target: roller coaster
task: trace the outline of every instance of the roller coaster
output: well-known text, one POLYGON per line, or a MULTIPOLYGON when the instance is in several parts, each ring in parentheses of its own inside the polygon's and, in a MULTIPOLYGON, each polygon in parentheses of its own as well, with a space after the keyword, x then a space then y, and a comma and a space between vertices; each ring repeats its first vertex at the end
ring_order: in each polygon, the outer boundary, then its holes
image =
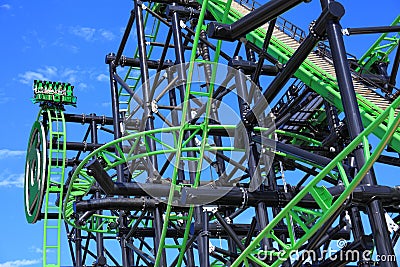
POLYGON ((280 16, 304 2, 297 0, 270 0, 263 4, 248 0, 158 0, 150 2, 135 0, 119 47, 104 58, 109 70, 112 109, 109 115, 66 113, 67 109, 78 104, 71 83, 34 81, 34 102, 41 107, 29 137, 25 173, 25 212, 28 223, 43 223, 43 266, 63 266, 69 257, 72 266, 295 266, 398 266, 399 251, 395 251, 400 235, 400 187, 378 184, 373 164, 384 164, 393 169, 400 167, 399 90, 395 84, 400 61, 400 15, 388 26, 357 28, 341 28, 340 21, 345 12, 343 5, 335 1, 321 0, 321 14, 311 21, 308 33, 280 16), (344 35, 380 33, 382 35, 359 60, 346 53, 344 35), (71 141, 71 132, 84 136, 80 141, 71 141))

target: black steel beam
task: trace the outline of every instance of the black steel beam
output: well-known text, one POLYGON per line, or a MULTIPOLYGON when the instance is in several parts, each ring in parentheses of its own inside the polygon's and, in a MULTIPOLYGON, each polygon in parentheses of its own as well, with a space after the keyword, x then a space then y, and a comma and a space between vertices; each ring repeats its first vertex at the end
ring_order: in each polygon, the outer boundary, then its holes
POLYGON ((384 155, 382 155, 377 159, 377 163, 378 162, 395 166, 400 167, 400 158, 393 157, 384 155))
POLYGON ((280 15, 295 6, 304 1, 302 0, 272 0, 261 6, 230 25, 220 23, 216 22, 211 22, 208 26, 208 34, 210 38, 213 38, 231 41, 235 40, 239 37, 243 36, 248 33, 280 15))
MULTIPOLYGON (((140 67, 140 61, 142 61, 138 58, 132 58, 124 56, 121 56, 120 60, 117 63, 123 67, 125 66, 130 67, 140 67)), ((148 68, 151 69, 158 69, 160 66, 160 60, 154 60, 146 59, 148 68)), ((106 64, 108 64, 113 61, 116 60, 116 56, 110 54, 106 56, 105 60, 106 64)), ((173 66, 173 63, 164 63, 162 69, 164 69, 173 66)))
POLYGON ((373 27, 368 27, 350 28, 346 28, 342 30, 342 32, 344 35, 348 35, 367 34, 382 33, 395 32, 399 32, 400 30, 400 26, 377 26, 373 27))
MULTIPOLYGON (((328 20, 326 29, 330 46, 337 79, 338 83, 349 133, 351 141, 352 140, 357 137, 364 129, 362 122, 357 100, 347 59, 346 52, 339 22, 340 17, 328 20)), ((393 247, 392 247, 389 235, 388 229, 381 226, 386 225, 386 222, 382 204, 379 200, 372 200, 368 205, 368 214, 378 254, 381 255, 394 255, 393 247)), ((357 169, 360 169, 365 165, 364 149, 360 147, 354 151, 357 169)), ((362 182, 363 184, 376 185, 377 182, 372 169, 365 176, 362 182)), ((396 262, 384 262, 382 266, 397 266, 396 262)), ((331 1, 327 4, 330 5, 331 1)))
MULTIPOLYGON (((89 151, 93 151, 99 148, 105 144, 99 144, 83 142, 66 142, 66 148, 67 150, 78 151, 82 151, 84 152, 89 151)), ((63 146, 63 142, 58 142, 54 141, 53 143, 53 147, 61 149, 63 146)), ((110 146, 104 149, 107 151, 114 152, 116 152, 117 151, 114 146, 110 146)), ((146 153, 146 149, 144 146, 140 146, 138 150, 136 151, 139 153, 146 153)), ((131 147, 127 146, 122 146, 122 151, 126 152, 130 151, 131 147)), ((69 163, 73 164, 73 161, 69 163)))
MULTIPOLYGON (((259 136, 257 135, 252 137, 252 140, 257 143, 265 145, 269 147, 274 148, 277 150, 304 160, 307 161, 317 164, 323 167, 327 166, 331 161, 332 159, 313 153, 302 149, 293 145, 287 144, 267 138, 263 136, 259 136)), ((349 166, 345 165, 344 166, 345 170, 349 171, 349 166)))
POLYGON ((115 210, 122 209, 131 210, 129 209, 136 210, 152 210, 160 204, 158 200, 142 197, 136 198, 110 198, 92 199, 84 201, 77 201, 75 206, 77 212, 83 212, 97 210, 115 210))
MULTIPOLYGON (((229 66, 236 69, 242 69, 245 74, 247 75, 255 73, 258 67, 258 63, 250 61, 242 60, 244 59, 237 57, 235 57, 229 61, 228 66, 229 66)), ((274 65, 262 65, 261 67, 260 65, 259 75, 261 75, 276 76, 279 72, 280 71, 278 67, 274 65)))
POLYGON ((340 18, 344 13, 343 6, 336 2, 330 2, 328 6, 319 17, 312 28, 310 33, 300 45, 293 55, 288 61, 283 69, 270 84, 263 94, 265 99, 257 101, 252 110, 248 112, 244 119, 244 124, 255 124, 257 116, 263 112, 274 97, 278 94, 281 89, 294 74, 318 42, 325 34, 325 26, 327 21, 332 18, 340 18))
POLYGON ((79 123, 83 124, 90 123, 93 121, 94 121, 99 124, 104 125, 113 125, 113 119, 112 117, 92 115, 80 114, 72 114, 66 113, 65 115, 64 113, 65 121, 68 122, 72 122, 79 123))
POLYGON ((396 79, 399 68, 400 62, 400 45, 398 45, 396 52, 395 58, 393 62, 392 69, 389 80, 389 91, 393 90, 392 89, 396 84, 396 79))
MULTIPOLYGON (((103 233, 98 232, 97 231, 95 240, 96 242, 96 266, 100 267, 105 265, 106 263, 106 259, 104 256, 104 246, 103 233)), ((90 130, 91 142, 94 144, 98 144, 98 135, 97 122, 93 119, 90 124, 90 130)), ((94 197, 97 199, 101 199, 101 193, 98 189, 95 193, 94 197)), ((96 214, 101 215, 102 211, 101 210, 97 210, 96 214)), ((102 219, 100 217, 97 223, 101 224, 102 223, 102 219)), ((89 115, 94 117, 97 115, 95 114, 91 114, 89 115)))
MULTIPOLYGON (((138 45, 138 53, 140 61, 141 80, 143 85, 142 87, 143 99, 143 112, 146 119, 143 123, 145 123, 145 130, 154 130, 154 116, 152 116, 151 101, 149 75, 147 57, 146 46, 145 27, 144 23, 143 14, 142 4, 139 0, 134 0, 134 6, 136 21, 136 29, 138 45)), ((155 140, 149 137, 145 137, 148 144, 150 151, 155 151, 156 147, 155 140)), ((149 157, 154 169, 158 168, 157 156, 149 156, 149 157)), ((153 178, 155 174, 154 170, 149 170, 149 175, 153 178)))
POLYGON ((259 57, 256 69, 252 75, 252 79, 255 84, 259 86, 259 77, 263 68, 264 61, 266 57, 265 54, 267 54, 268 48, 273 32, 276 22, 276 17, 269 22, 269 23, 268 27, 264 41, 262 48, 262 53, 259 54, 259 57))
POLYGON ((118 65, 122 55, 124 49, 130 33, 135 19, 135 14, 134 10, 131 10, 129 19, 122 38, 117 54, 115 58, 114 64, 117 65, 118 65))

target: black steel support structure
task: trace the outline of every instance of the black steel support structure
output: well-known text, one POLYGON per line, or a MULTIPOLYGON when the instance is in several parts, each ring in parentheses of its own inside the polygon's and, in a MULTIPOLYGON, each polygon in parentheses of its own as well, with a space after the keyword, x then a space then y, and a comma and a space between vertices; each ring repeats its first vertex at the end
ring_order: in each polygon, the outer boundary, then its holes
MULTIPOLYGON (((347 123, 350 137, 352 139, 356 138, 364 129, 362 122, 349 67, 347 61, 346 52, 341 31, 341 27, 338 21, 341 16, 337 18, 328 20, 327 25, 327 33, 332 52, 333 61, 337 77, 347 123)), ((386 227, 387 223, 386 222, 383 208, 381 202, 378 200, 372 200, 368 205, 368 214, 378 254, 387 256, 391 255, 395 255, 390 240, 388 231, 386 227)), ((354 151, 357 168, 360 169, 365 163, 363 148, 361 147, 354 151)), ((372 168, 365 176, 362 182, 364 184, 376 185, 377 183, 372 168)), ((382 266, 397 266, 396 262, 381 262, 382 266)))
POLYGON ((304 1, 301 0, 272 0, 230 25, 221 24, 216 22, 210 23, 208 31, 210 38, 215 38, 232 41, 259 27, 269 21, 270 21, 295 6, 304 1))
MULTIPOLYGON (((147 61, 146 39, 144 29, 143 12, 140 1, 136 0, 134 2, 134 6, 136 21, 137 38, 138 42, 138 47, 140 62, 140 66, 142 82, 143 104, 144 104, 143 109, 144 115, 143 119, 145 124, 144 130, 150 130, 154 129, 154 117, 152 113, 151 106, 151 100, 149 79, 149 75, 147 61)), ((154 175, 158 175, 154 171, 158 169, 157 156, 149 156, 150 160, 153 166, 153 170, 149 170, 149 175, 153 178, 154 175)), ((149 145, 150 151, 155 151, 156 149, 155 141, 150 138, 146 138, 149 145)))
MULTIPOLYGON (((237 20, 230 25, 222 24, 223 2, 210 1, 218 10, 206 10, 202 26, 198 23, 202 6, 194 0, 160 0, 145 2, 135 0, 117 52, 105 56, 109 71, 111 98, 111 115, 101 116, 94 114, 64 114, 65 122, 78 129, 80 123, 85 131, 81 140, 52 139, 43 144, 58 150, 66 148, 66 159, 53 156, 45 163, 69 168, 62 194, 58 194, 56 206, 68 200, 65 217, 73 266, 120 266, 127 267, 154 266, 159 259, 159 266, 175 266, 183 255, 183 265, 206 267, 232 264, 247 247, 255 245, 252 256, 259 252, 285 250, 306 235, 319 219, 326 220, 309 238, 298 247, 298 252, 314 251, 319 259, 312 259, 312 266, 344 266, 357 261, 352 258, 341 260, 328 259, 323 251, 339 239, 350 241, 339 253, 355 250, 361 253, 376 247, 377 255, 395 256, 394 248, 400 235, 400 187, 379 185, 372 168, 339 209, 333 212, 330 205, 346 192, 345 177, 353 178, 366 161, 363 147, 359 146, 323 177, 321 181, 299 199, 299 193, 353 140, 364 130, 359 109, 365 107, 357 103, 353 82, 357 73, 351 74, 342 35, 397 31, 400 26, 342 29, 339 22, 344 13, 344 7, 333 0, 321 0, 322 11, 316 21, 311 23, 308 35, 279 16, 305 0, 272 0, 255 9, 245 7, 254 3, 237 0, 232 4, 227 21, 237 20), (191 95, 186 96, 190 51, 196 62, 196 72, 202 80, 192 80, 191 95), (321 78, 321 83, 312 79, 314 65, 320 68, 331 86, 328 97, 319 91, 326 81, 321 78), (211 85, 217 53, 220 63, 228 64, 226 71, 217 70, 219 82, 211 85), (325 73, 325 64, 334 67, 342 101, 341 106, 336 92, 331 91, 335 82, 331 77, 331 68, 325 73), (276 220, 283 210, 285 217, 255 244, 254 238, 276 220), (323 56, 318 42, 328 39, 329 43, 323 56), (329 218, 323 217, 322 201, 331 213, 329 218), (117 241, 120 248, 108 248, 109 240, 117 241), (202 171, 199 186, 195 185, 198 168, 202 171), (363 212, 367 213, 371 227, 366 227, 363 212), (207 126, 202 121, 206 112, 210 113, 207 126), (386 222, 386 212, 396 214, 386 222), (188 98, 191 104, 183 107, 183 101, 188 98), (132 48, 137 50, 132 57, 128 57, 132 48), (275 105, 269 113, 268 102, 275 105), (225 113, 224 104, 232 108, 225 113), (202 154, 202 166, 197 165, 202 154), (166 125, 174 129, 161 129, 166 125), (124 138, 118 143, 112 140, 124 138), (397 229, 391 234, 388 229, 397 229), (128 73, 125 78, 120 73, 128 73)), ((395 85, 400 62, 400 49, 396 51, 391 74, 387 75, 388 63, 384 61, 384 76, 376 94, 390 105, 400 94, 395 85)), ((400 158, 388 148, 376 161, 396 167, 400 167, 400 158)), ((285 267, 308 266, 304 259, 296 260, 287 259, 280 264, 285 267)), ((357 262, 360 267, 374 266, 371 257, 357 262)), ((39 219, 58 219, 58 213, 40 214, 39 219)), ((397 267, 396 261, 381 261, 380 266, 397 267)), ((247 255, 246 266, 260 266, 247 255)), ((43 123, 47 129, 50 118, 43 113, 43 123)), ((269 265, 275 258, 263 261, 269 265)), ((52 116, 59 115, 53 110, 52 116)))
POLYGON ((325 34, 325 25, 328 20, 333 17, 341 17, 344 12, 341 5, 335 2, 331 2, 316 21, 312 28, 312 31, 301 44, 286 64, 284 68, 276 77, 264 92, 263 94, 266 101, 260 101, 256 103, 253 109, 248 112, 244 119, 244 124, 251 124, 255 123, 256 117, 264 111, 268 104, 278 93, 296 71, 319 41, 325 34))
MULTIPOLYGON (((105 266, 106 262, 106 258, 104 256, 104 245, 103 234, 101 233, 96 233, 96 253, 97 259, 96 266, 105 266)), ((91 130, 91 141, 94 145, 98 143, 97 123, 94 119, 90 124, 91 130)), ((95 194, 95 198, 100 199, 101 197, 101 193, 98 189, 95 194)), ((99 215, 103 214, 102 213, 101 209, 96 212, 99 215)), ((93 117, 97 116, 95 115, 97 114, 89 114, 93 117)), ((99 224, 103 223, 102 222, 100 218, 99 220, 99 224)))

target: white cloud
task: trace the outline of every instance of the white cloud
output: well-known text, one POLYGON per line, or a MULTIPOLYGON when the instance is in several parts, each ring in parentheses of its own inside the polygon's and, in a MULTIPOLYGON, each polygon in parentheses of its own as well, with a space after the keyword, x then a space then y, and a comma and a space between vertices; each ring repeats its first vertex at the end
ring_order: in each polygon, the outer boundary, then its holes
POLYGON ((88 88, 88 85, 85 83, 82 82, 78 84, 77 87, 77 88, 82 89, 84 89, 88 88))
POLYGON ((4 4, 0 6, 1 9, 6 9, 7 10, 11 9, 11 5, 9 4, 4 4))
POLYGON ((115 35, 110 31, 104 29, 100 29, 99 32, 101 36, 105 39, 110 41, 114 39, 115 37, 115 35))
POLYGON ((26 84, 32 84, 34 79, 35 80, 50 80, 59 76, 63 77, 67 77, 70 78, 69 75, 70 74, 68 71, 66 76, 64 73, 65 70, 59 73, 59 70, 54 66, 46 66, 33 71, 27 71, 23 74, 19 74, 20 80, 21 83, 26 84))
POLYGON ((15 150, 4 149, 0 149, 0 160, 3 159, 11 157, 17 157, 25 155, 26 152, 25 151, 15 150))
MULTIPOLYGON (((71 44, 64 40, 64 37, 59 37, 59 38, 50 44, 53 46, 55 46, 66 49, 67 50, 70 52, 75 54, 79 52, 79 47, 75 45, 71 44)), ((59 30, 61 35, 63 35, 62 29, 61 27, 57 30, 59 30)))
POLYGON ((26 266, 33 265, 37 264, 41 262, 39 259, 30 260, 26 259, 21 259, 23 260, 7 261, 9 262, 0 263, 0 267, 15 267, 26 266))
MULTIPOLYGON (((29 249, 29 251, 39 254, 43 254, 43 249, 39 247, 35 246, 31 246, 29 249)), ((47 249, 46 252, 46 254, 53 253, 55 253, 55 250, 53 249, 47 249)))
MULTIPOLYGON (((44 66, 35 70, 30 70, 23 73, 19 75, 19 81, 24 84, 33 84, 33 80, 43 80, 56 81, 70 83, 75 86, 76 89, 80 90, 85 89, 92 88, 91 82, 96 81, 108 81, 108 76, 104 74, 99 74, 100 72, 95 69, 83 69, 79 66, 72 68, 48 66, 44 66)), ((0 104, 2 103, 0 97, 0 104)), ((0 96, 2 95, 0 90, 0 96)))
POLYGON ((57 74, 57 68, 54 66, 45 66, 44 68, 38 69, 39 72, 44 74, 44 75, 49 77, 54 76, 57 74))
MULTIPOLYGON (((68 28, 68 32, 73 35, 77 36, 84 39, 84 40, 89 42, 92 41, 101 40, 110 41, 115 39, 115 34, 109 30, 105 29, 98 29, 90 27, 78 26, 72 26, 68 28)), ((60 29, 64 28, 61 24, 60 29)))
POLYGON ((33 83, 33 80, 47 80, 50 78, 45 77, 43 73, 32 71, 26 71, 25 73, 17 75, 21 78, 20 81, 21 83, 25 84, 29 84, 33 83))
POLYGON ((97 81, 109 81, 109 76, 108 76, 104 74, 99 74, 96 78, 97 81))
POLYGON ((72 34, 85 39, 87 41, 91 41, 93 40, 96 29, 88 27, 76 26, 69 28, 69 32, 72 34))
MULTIPOLYGON (((3 171, 2 175, 1 173, 0 176, 0 187, 8 187, 6 188, 14 187, 23 188, 24 184, 24 173, 16 174, 10 173, 7 171, 3 171)), ((1 263, 0 266, 1 267, 1 263)))
MULTIPOLYGON (((81 70, 78 66, 74 69, 61 67, 62 68, 58 68, 53 66, 47 66, 34 70, 26 71, 25 73, 19 74, 20 82, 24 84, 32 84, 34 80, 47 80, 54 81, 67 82, 73 84, 79 83, 81 85, 83 84, 81 80, 85 79, 92 76, 92 71, 88 70, 81 70)), ((83 85, 86 87, 88 86, 85 84, 83 85)))
POLYGON ((43 253, 43 249, 35 246, 32 246, 28 249, 32 252, 36 252, 34 253, 42 254, 43 253))

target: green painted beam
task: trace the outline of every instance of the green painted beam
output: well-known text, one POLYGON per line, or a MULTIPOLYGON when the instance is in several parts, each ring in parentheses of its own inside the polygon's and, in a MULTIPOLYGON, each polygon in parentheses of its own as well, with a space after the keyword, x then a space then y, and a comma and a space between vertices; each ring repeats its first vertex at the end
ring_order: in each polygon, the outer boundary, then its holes
MULTIPOLYGON (((383 33, 361 58, 359 59, 358 63, 363 66, 363 70, 369 70, 372 65, 377 61, 389 62, 389 54, 392 53, 399 44, 400 36, 400 32, 395 33, 383 33)), ((400 15, 395 18, 395 19, 390 26, 400 25, 400 15)))

